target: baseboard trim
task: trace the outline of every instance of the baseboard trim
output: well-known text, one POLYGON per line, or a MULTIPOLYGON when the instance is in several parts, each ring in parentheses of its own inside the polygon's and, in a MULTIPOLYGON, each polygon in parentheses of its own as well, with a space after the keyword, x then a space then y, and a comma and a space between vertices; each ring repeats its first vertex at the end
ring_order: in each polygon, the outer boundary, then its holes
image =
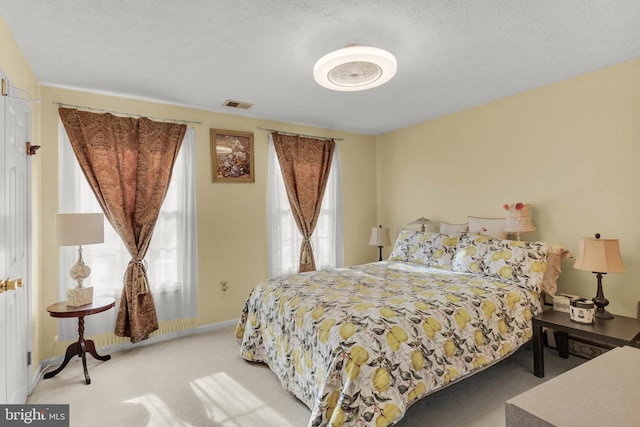
POLYGON ((231 327, 237 325, 239 321, 239 318, 230 320, 201 326, 196 329, 197 333, 201 333, 214 331, 231 327))

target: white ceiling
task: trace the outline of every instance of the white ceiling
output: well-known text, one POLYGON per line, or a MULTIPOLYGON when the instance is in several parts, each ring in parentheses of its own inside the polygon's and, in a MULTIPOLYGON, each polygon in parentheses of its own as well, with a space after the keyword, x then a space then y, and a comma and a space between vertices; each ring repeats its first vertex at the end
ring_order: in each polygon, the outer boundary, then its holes
POLYGON ((640 56, 640 0, 316 0, 0 0, 0 13, 11 30, 40 83, 153 100, 214 111, 376 135, 640 56), (387 85, 361 92, 337 92, 322 88, 312 78, 314 62, 323 55, 351 43, 376 46, 390 51, 397 57, 398 73, 387 85), (235 110, 222 105, 227 98, 256 104, 248 111, 235 110))

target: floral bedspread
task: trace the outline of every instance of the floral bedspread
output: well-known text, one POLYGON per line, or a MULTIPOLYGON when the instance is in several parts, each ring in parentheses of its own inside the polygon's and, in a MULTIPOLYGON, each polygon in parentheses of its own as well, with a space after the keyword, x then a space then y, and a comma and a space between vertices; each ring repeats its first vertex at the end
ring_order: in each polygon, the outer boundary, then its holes
POLYGON ((309 426, 386 426, 398 422, 413 402, 451 383, 486 367, 508 355, 532 337, 531 318, 542 310, 537 293, 491 278, 425 267, 411 262, 384 261, 347 268, 284 276, 262 282, 254 288, 244 308, 236 333, 244 360, 265 362, 285 387, 312 410, 309 426))

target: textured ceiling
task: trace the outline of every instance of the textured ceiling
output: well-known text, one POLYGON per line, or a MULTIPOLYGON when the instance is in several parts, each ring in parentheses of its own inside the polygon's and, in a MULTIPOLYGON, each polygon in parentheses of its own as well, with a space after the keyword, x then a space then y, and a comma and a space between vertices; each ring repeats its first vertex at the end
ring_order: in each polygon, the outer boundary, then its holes
POLYGON ((0 12, 41 83, 153 100, 209 110, 376 135, 640 56, 640 0, 394 0, 345 1, 265 0, 0 0, 0 12), (388 84, 366 91, 341 93, 324 89, 314 82, 312 72, 316 59, 351 42, 387 49, 397 57, 398 73, 388 84), (245 112, 221 105, 227 98, 256 104, 245 112))

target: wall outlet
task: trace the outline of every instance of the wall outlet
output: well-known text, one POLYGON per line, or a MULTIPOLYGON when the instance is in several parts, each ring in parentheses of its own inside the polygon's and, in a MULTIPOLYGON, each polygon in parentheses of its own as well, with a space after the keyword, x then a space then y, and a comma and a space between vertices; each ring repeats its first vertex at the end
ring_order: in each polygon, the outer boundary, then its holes
POLYGON ((219 284, 220 284, 220 288, 224 295, 225 294, 226 294, 229 289, 229 286, 227 281, 220 281, 219 284))

